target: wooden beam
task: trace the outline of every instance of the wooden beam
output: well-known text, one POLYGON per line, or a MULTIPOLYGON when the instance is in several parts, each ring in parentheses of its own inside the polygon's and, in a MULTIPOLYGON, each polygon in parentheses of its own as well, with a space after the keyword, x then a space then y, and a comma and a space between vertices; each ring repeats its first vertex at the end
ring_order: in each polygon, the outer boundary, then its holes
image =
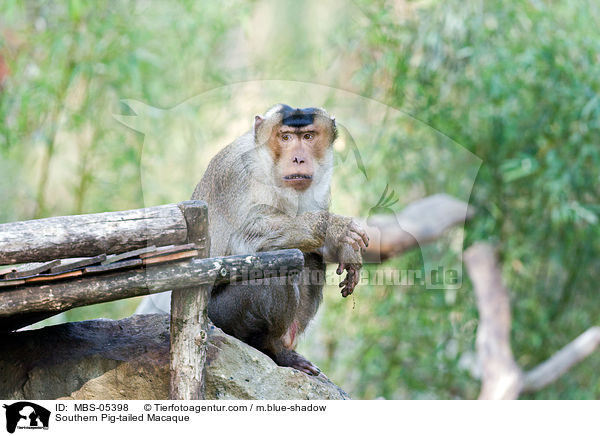
POLYGON ((50 270, 51 273, 60 273, 75 270, 82 267, 94 265, 98 264, 106 260, 106 254, 101 254, 101 255, 79 259, 78 258, 72 259, 66 259, 62 260, 59 266, 52 267, 50 270))
POLYGON ((35 319, 35 322, 70 309, 83 306, 167 291, 191 288, 197 289, 202 285, 220 284, 263 277, 285 276, 298 273, 303 268, 304 258, 300 250, 290 249, 277 251, 258 253, 254 255, 242 255, 201 259, 192 259, 117 272, 39 285, 26 285, 0 291, 0 331, 14 330, 30 324, 29 320, 35 319))
POLYGON ((26 264, 19 267, 14 272, 10 272, 4 275, 3 279, 16 279, 34 276, 43 272, 48 271, 52 268, 60 264, 60 260, 52 260, 54 261, 40 263, 26 264))
POLYGON ((146 247, 150 245, 162 246, 172 244, 184 244, 187 240, 187 226, 182 212, 178 204, 169 204, 142 209, 82 215, 56 217, 34 220, 0 224, 0 265, 33 262, 40 262, 63 258, 88 257, 104 254, 120 253, 146 247))

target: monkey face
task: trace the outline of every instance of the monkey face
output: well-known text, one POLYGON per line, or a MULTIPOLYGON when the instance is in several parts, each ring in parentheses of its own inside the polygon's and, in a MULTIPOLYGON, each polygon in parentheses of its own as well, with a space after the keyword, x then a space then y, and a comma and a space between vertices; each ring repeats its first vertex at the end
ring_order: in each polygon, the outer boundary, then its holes
POLYGON ((318 138, 319 134, 312 124, 299 128, 294 128, 283 125, 277 134, 273 145, 279 155, 279 164, 280 170, 284 184, 298 190, 304 190, 308 188, 312 182, 314 171, 314 160, 320 148, 321 142, 318 138))
POLYGON ((314 176, 335 138, 335 122, 324 110, 315 108, 295 109, 285 105, 279 105, 267 112, 264 118, 258 116, 255 120, 255 130, 270 128, 269 134, 262 137, 268 137, 267 142, 278 172, 277 177, 283 185, 299 191, 304 191, 310 187, 314 176))

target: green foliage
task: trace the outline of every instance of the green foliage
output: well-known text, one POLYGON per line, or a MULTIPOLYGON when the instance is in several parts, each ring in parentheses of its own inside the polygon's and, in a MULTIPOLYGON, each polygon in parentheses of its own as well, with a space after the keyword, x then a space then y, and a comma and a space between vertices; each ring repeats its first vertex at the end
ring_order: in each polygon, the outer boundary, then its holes
MULTIPOLYGON (((594 2, 564 2, 484 1, 468 2, 437 2, 416 10, 403 19, 385 2, 364 2, 363 10, 371 20, 362 54, 364 68, 360 74, 371 89, 386 79, 391 85, 385 101, 408 111, 417 118, 448 135, 484 160, 470 202, 479 210, 476 220, 467 227, 467 243, 487 238, 498 243, 504 265, 504 277, 513 294, 513 347, 519 361, 526 369, 540 362, 600 319, 597 282, 600 248, 600 229, 598 222, 600 166, 600 81, 598 57, 600 42, 596 32, 600 10, 594 2)), ((415 370, 409 377, 387 371, 378 396, 399 385, 399 394, 416 379, 421 382, 421 390, 447 398, 454 390, 461 397, 473 396, 459 379, 455 364, 439 359, 419 359, 431 381, 415 370), (456 381, 444 378, 449 371, 456 381)), ((471 298, 458 298, 451 307, 440 307, 437 298, 422 291, 406 296, 417 308, 424 335, 443 348, 438 328, 460 342, 462 337, 443 325, 455 311, 463 315, 463 327, 475 319, 471 298), (432 312, 441 319, 431 326, 432 312)), ((599 398, 600 382, 592 369, 599 362, 596 355, 557 384, 531 397, 538 398, 599 398)), ((415 336, 409 318, 405 329, 391 329, 397 348, 415 336)), ((356 356, 355 370, 369 375, 370 361, 356 356)), ((370 355, 391 356, 388 348, 374 343, 370 355)), ((423 176, 421 169, 403 168, 403 177, 423 176)), ((394 300, 384 297, 373 306, 375 319, 380 305, 389 306, 394 300)), ((393 177, 399 168, 380 167, 387 177, 393 177)), ((422 350, 420 341, 410 356, 416 358, 422 350)), ((386 154, 381 160, 393 161, 393 154, 386 154)), ((403 369, 412 359, 400 360, 403 369)), ((400 319, 410 315, 395 314, 400 319)))
MULTIPOLYGON (((385 102, 392 108, 381 121, 365 120, 375 134, 370 143, 358 142, 368 180, 347 159, 336 167, 334 210, 366 216, 388 184, 400 200, 393 210, 425 195, 443 191, 467 200, 478 163, 476 157, 483 160, 469 201, 477 208, 477 217, 465 228, 466 244, 487 239, 499 246, 506 284, 512 291, 514 355, 525 369, 531 368, 600 320, 596 279, 600 265, 600 70, 599 5, 591 0, 540 2, 517 0, 402 2, 362 0, 357 3, 307 1, 304 6, 317 19, 297 20, 293 2, 87 2, 74 0, 0 3, 0 73, 4 61, 9 68, 0 92, 0 222, 56 215, 143 207, 145 190, 154 190, 141 184, 143 136, 118 124, 112 114, 134 115, 135 107, 119 103, 124 98, 166 109, 220 85, 255 79, 287 79, 327 85, 385 102)), ((356 398, 475 398, 480 386, 471 373, 478 316, 467 277, 458 291, 431 291, 421 286, 363 285, 346 301, 332 287, 325 290, 325 302, 314 328, 303 341, 303 351, 356 398)), ((599 357, 598 352, 553 385, 528 398, 600 398, 599 357)), ((460 269, 460 231, 452 231, 422 255, 417 251, 384 263, 385 268, 422 270, 425 253, 460 269)), ((62 320, 128 316, 135 305, 130 301, 81 309, 67 313, 62 320)), ((164 153, 187 139, 174 125, 165 136, 164 153)), ((198 177, 187 167, 176 175, 193 185, 198 177)), ((177 188, 177 202, 191 193, 177 188)), ((203 113, 202 123, 221 126, 203 113)), ((160 153, 151 164, 160 169, 160 153)), ((381 266, 371 265, 367 271, 374 274, 381 266)), ((164 174, 179 170, 168 166, 164 174)))
POLYGON ((201 5, 196 2, 138 4, 133 2, 109 2, 101 4, 75 1, 61 3, 44 1, 32 3, 3 2, 0 25, 3 31, 2 56, 11 68, 0 98, 0 148, 3 163, 10 160, 13 179, 2 178, 0 192, 6 192, 15 208, 0 209, 0 220, 140 207, 142 203, 139 162, 142 141, 140 136, 117 126, 111 115, 120 112, 119 99, 126 97, 143 100, 155 106, 172 105, 188 97, 191 90, 197 91, 223 83, 227 78, 219 74, 219 63, 204 61, 216 56, 224 31, 224 23, 244 15, 245 8, 228 2, 201 5), (170 59, 171 53, 177 53, 177 59, 170 59), (211 32, 198 32, 204 28, 211 32))

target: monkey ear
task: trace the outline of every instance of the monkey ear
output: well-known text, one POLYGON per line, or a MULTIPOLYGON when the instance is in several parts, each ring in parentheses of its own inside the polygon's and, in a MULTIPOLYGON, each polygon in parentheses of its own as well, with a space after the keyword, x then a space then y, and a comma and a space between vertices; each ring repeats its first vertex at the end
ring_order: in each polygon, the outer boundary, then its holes
POLYGON ((253 130, 255 142, 257 144, 265 144, 269 136, 264 132, 266 124, 265 122, 266 118, 256 114, 254 122, 253 130))
POLYGON ((338 137, 338 132, 335 116, 331 116, 330 118, 332 125, 332 137, 331 142, 335 141, 338 137))
POLYGON ((256 129, 263 123, 265 119, 259 115, 256 115, 254 121, 254 130, 256 133, 256 129))

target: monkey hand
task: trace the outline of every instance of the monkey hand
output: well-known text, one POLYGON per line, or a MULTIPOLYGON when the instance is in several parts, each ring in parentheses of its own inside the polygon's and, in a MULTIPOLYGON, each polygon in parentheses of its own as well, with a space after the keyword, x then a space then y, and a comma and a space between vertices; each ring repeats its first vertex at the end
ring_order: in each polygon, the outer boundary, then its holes
POLYGON ((368 248, 369 237, 360 224, 353 218, 330 214, 327 224, 326 233, 324 240, 325 251, 332 254, 337 257, 342 263, 345 253, 342 248, 350 246, 353 251, 360 253, 360 250, 368 248))
POLYGON ((329 220, 325 242, 325 259, 329 257, 327 253, 333 254, 332 258, 339 263, 337 274, 341 275, 345 269, 347 274, 345 279, 339 285, 342 289, 342 296, 346 297, 352 293, 360 278, 360 270, 362 266, 362 259, 361 250, 367 248, 369 241, 369 237, 359 223, 355 220, 351 218, 331 214, 329 220))
POLYGON ((346 269, 347 273, 345 279, 338 286, 342 288, 341 293, 344 298, 353 293, 354 289, 360 280, 360 271, 362 267, 362 258, 359 250, 358 252, 353 249, 353 247, 348 244, 343 244, 345 245, 341 250, 340 262, 336 272, 340 276, 346 269))
POLYGON ((360 224, 355 220, 351 218, 347 218, 348 222, 346 226, 345 231, 342 235, 340 243, 344 243, 350 245, 355 251, 360 253, 360 249, 367 249, 369 242, 369 238, 367 234, 360 224))
POLYGON ((341 293, 343 297, 347 297, 348 295, 352 294, 354 289, 358 283, 360 278, 360 270, 362 266, 361 264, 340 263, 336 272, 339 275, 341 275, 345 269, 347 272, 346 278, 338 285, 342 288, 341 293))

